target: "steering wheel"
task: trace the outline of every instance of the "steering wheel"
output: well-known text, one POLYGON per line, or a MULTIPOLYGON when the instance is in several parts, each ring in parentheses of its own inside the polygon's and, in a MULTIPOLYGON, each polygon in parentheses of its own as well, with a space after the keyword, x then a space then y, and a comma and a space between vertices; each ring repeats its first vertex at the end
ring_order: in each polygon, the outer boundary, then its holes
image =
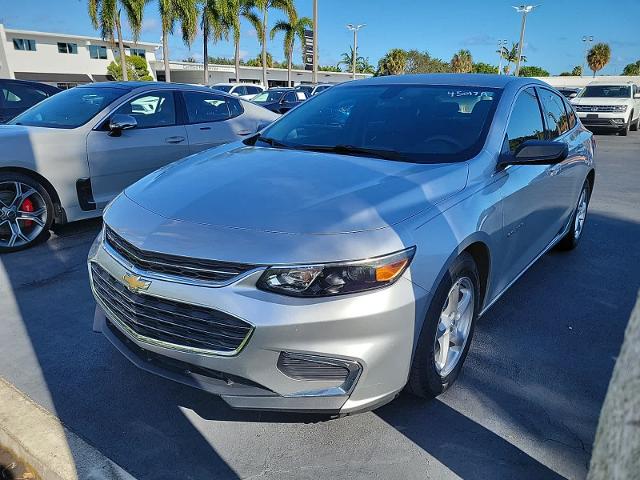
POLYGON ((430 143, 439 142, 448 144, 454 146, 458 150, 464 150, 466 147, 455 138, 451 136, 442 134, 443 135, 435 135, 428 138, 423 143, 430 143))

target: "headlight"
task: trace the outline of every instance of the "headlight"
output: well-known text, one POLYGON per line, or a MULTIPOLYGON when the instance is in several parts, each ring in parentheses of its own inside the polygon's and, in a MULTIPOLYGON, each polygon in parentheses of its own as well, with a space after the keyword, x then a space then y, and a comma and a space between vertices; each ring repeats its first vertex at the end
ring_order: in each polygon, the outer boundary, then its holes
POLYGON ((612 107, 612 110, 616 112, 626 112, 627 108, 627 105, 617 105, 612 107))
POLYGON ((409 265, 415 253, 415 246, 402 251, 380 257, 351 262, 279 267, 271 267, 264 272, 257 283, 258 288, 290 296, 307 297, 321 297, 360 292, 383 287, 394 283, 404 272, 409 265))

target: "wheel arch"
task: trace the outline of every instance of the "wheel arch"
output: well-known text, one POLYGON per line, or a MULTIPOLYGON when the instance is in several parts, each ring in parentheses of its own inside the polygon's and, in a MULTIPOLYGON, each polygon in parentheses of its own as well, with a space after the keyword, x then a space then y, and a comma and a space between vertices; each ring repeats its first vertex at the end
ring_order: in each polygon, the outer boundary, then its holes
POLYGON ((589 183, 590 189, 589 195, 591 196, 593 192, 595 181, 595 169, 592 168, 588 173, 586 179, 589 183))
POLYGON ((43 186, 51 198, 52 202, 54 205, 54 224, 62 224, 66 223, 66 214, 62 206, 60 198, 54 186, 42 175, 32 170, 26 168, 13 166, 9 167, 0 167, 0 173, 19 173, 28 176, 37 181, 43 186))

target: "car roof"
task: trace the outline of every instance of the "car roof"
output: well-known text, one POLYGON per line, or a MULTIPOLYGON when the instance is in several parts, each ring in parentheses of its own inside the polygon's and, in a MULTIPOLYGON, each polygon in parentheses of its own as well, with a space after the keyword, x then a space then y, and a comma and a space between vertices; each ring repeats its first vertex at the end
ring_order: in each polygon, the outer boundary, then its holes
MULTIPOLYGON (((142 90, 146 88, 157 90, 158 89, 176 89, 201 90, 210 92, 209 88, 202 85, 198 85, 182 83, 146 81, 129 81, 127 82, 115 81, 109 82, 98 82, 79 85, 74 88, 100 87, 121 89, 129 91, 140 89, 142 90)), ((223 94, 225 92, 219 92, 223 94)))
POLYGON ((586 86, 627 86, 632 85, 636 82, 630 81, 605 81, 601 80, 599 81, 595 81, 591 82, 586 86))
POLYGON ((469 74, 471 73, 457 74, 438 73, 436 74, 413 74, 373 77, 366 79, 346 82, 342 85, 374 85, 397 84, 450 85, 465 87, 504 88, 508 85, 512 85, 519 84, 523 85, 530 84, 549 85, 532 77, 518 77, 506 75, 488 74, 469 74))
POLYGON ((56 86, 51 85, 44 83, 36 81, 28 80, 13 79, 5 78, 1 78, 0 83, 5 83, 5 84, 9 83, 16 84, 28 85, 36 87, 43 87, 50 90, 55 91, 61 91, 61 89, 56 86))

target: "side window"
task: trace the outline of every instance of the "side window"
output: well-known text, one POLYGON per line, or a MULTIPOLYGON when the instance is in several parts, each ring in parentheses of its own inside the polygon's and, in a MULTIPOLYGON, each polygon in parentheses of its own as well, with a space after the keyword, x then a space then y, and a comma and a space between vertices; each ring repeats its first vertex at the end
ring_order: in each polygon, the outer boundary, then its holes
POLYGON ((285 97, 285 102, 287 102, 294 103, 298 101, 298 96, 297 98, 296 92, 288 92, 285 97))
POLYGON ((250 95, 251 94, 256 95, 262 91, 263 90, 258 87, 256 87, 248 86, 247 89, 250 95))
POLYGON ((538 91, 539 91, 545 114, 547 128, 550 139, 555 139, 569 130, 569 122, 563 99, 555 93, 541 87, 538 91))
POLYGON ((575 112, 573 108, 569 102, 565 100, 565 108, 567 112, 569 129, 573 129, 576 125, 577 121, 575 112))
POLYGON ((526 140, 539 140, 544 139, 544 129, 540 107, 535 90, 532 88, 527 88, 519 94, 513 108, 507 129, 507 138, 510 151, 513 152, 526 140))
POLYGON ((4 99, 5 106, 10 107, 21 107, 25 108, 36 104, 48 97, 47 93, 32 87, 18 84, 14 85, 10 84, 2 90, 4 99))
POLYGON ((176 112, 173 92, 169 91, 146 93, 129 101, 117 109, 114 113, 132 115, 136 120, 139 128, 149 128, 176 125, 176 112))
POLYGON ((182 94, 184 99, 187 113, 188 123, 193 124, 211 122, 222 121, 232 118, 241 114, 243 110, 238 100, 220 95, 212 94, 204 92, 183 92, 182 94))
POLYGON ((247 88, 244 86, 238 86, 233 92, 239 96, 247 95, 247 88))

